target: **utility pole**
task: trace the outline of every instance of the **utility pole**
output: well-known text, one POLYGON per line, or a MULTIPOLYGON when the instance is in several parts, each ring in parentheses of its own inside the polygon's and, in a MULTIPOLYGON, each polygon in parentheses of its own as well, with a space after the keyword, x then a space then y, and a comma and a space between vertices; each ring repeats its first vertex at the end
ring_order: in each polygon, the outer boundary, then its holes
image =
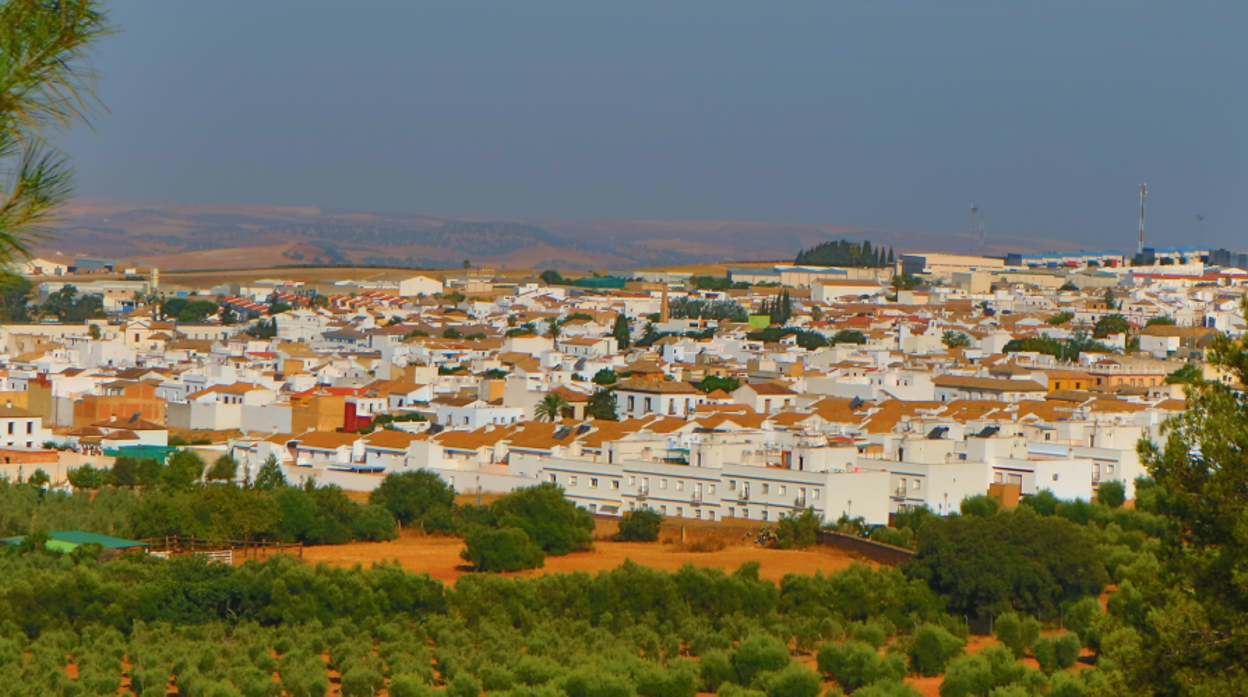
POLYGON ((1144 183, 1140 185, 1140 205, 1139 228, 1139 238, 1137 248, 1137 255, 1142 255, 1143 251, 1143 247, 1145 223, 1145 202, 1147 194, 1147 185, 1144 183))
POLYGON ((1198 221, 1198 247, 1203 249, 1203 222, 1206 216, 1202 214, 1199 214, 1195 216, 1198 221))

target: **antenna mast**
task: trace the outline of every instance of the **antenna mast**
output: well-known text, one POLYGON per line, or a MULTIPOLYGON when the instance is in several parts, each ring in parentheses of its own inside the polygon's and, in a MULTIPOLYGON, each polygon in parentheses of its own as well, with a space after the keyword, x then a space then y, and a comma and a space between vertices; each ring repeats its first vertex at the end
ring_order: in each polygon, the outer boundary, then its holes
POLYGON ((1143 251, 1143 247, 1145 223, 1145 204, 1147 193, 1147 185, 1145 183, 1140 185, 1140 206, 1139 229, 1139 239, 1137 247, 1137 255, 1142 255, 1143 251))

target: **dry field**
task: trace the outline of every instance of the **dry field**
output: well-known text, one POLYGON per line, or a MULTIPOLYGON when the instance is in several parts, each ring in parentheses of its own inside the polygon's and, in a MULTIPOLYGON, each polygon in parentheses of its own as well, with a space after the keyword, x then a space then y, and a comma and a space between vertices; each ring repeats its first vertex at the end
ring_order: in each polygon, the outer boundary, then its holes
MULTIPOLYGON (((562 557, 547 557, 546 567, 508 575, 535 576, 553 572, 583 571, 592 573, 617 567, 629 559, 640 564, 667 571, 675 571, 687 563, 733 571, 748 561, 759 561, 761 577, 778 582, 787 573, 813 574, 820 571, 826 574, 842 570, 859 560, 839 550, 817 546, 810 550, 777 550, 739 544, 708 552, 690 551, 693 545, 596 541, 592 551, 575 553, 562 557)), ((418 535, 409 533, 393 541, 385 542, 306 547, 303 558, 306 562, 350 566, 358 563, 367 566, 375 562, 396 560, 404 569, 428 575, 444 582, 451 583, 471 570, 459 556, 464 542, 456 538, 418 535)))

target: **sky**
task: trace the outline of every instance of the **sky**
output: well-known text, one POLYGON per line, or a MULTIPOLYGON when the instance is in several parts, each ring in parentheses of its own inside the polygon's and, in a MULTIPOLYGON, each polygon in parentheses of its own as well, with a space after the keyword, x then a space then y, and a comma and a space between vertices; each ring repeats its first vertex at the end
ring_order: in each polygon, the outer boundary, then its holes
POLYGON ((477 2, 118 0, 107 4, 121 32, 101 42, 94 63, 107 112, 55 141, 75 163, 81 195, 145 201, 318 206, 343 209, 527 218, 741 220, 848 225, 868 229, 964 232, 972 203, 986 211, 989 235, 1060 238, 1096 248, 1134 248, 1141 182, 1149 183, 1146 243, 1164 247, 1198 242, 1197 214, 1204 214, 1203 242, 1248 249, 1248 99, 1243 70, 1248 63, 1248 2, 897 2, 573 1, 477 2))

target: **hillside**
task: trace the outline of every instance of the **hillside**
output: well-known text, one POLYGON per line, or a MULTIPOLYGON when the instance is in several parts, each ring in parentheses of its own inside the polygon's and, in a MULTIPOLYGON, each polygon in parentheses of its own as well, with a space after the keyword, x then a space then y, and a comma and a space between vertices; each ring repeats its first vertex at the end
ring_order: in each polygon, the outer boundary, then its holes
MULTIPOLYGON (((669 266, 752 260, 765 261, 791 260, 798 251, 840 237, 872 239, 873 244, 934 251, 965 252, 966 243, 958 236, 917 232, 862 230, 844 226, 722 221, 666 221, 471 220, 418 214, 339 211, 314 207, 216 206, 159 203, 143 204, 80 198, 67 208, 58 238, 41 245, 40 253, 125 259, 168 269, 258 268, 288 265, 351 265, 438 268, 457 267, 464 262, 501 269, 559 268, 590 269, 669 266)), ((1069 248, 1070 244, 1057 241, 999 239, 994 252, 1069 248)))

